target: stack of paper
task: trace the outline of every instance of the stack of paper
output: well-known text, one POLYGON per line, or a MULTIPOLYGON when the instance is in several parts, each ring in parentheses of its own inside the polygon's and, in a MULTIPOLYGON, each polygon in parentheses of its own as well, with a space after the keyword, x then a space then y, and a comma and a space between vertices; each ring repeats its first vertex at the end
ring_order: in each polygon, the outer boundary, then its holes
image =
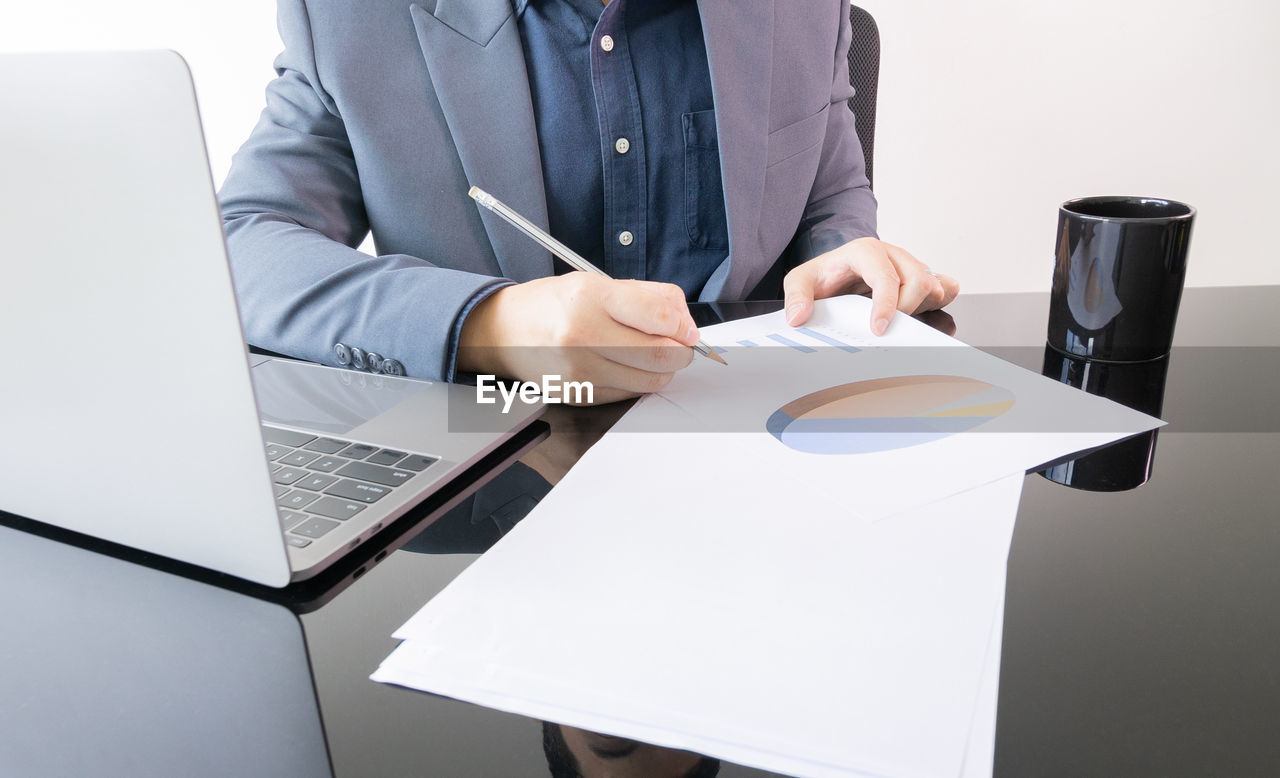
POLYGON ((725 367, 700 359, 661 394, 644 399, 578 463, 533 513, 402 627, 395 636, 404 641, 372 678, 548 720, 797 775, 953 776, 991 774, 1006 559, 1025 467, 1153 427, 1157 421, 995 360, 901 316, 883 340, 864 332, 869 312, 861 297, 824 303, 806 331, 788 331, 778 314, 704 329, 705 341, 734 348, 725 367))

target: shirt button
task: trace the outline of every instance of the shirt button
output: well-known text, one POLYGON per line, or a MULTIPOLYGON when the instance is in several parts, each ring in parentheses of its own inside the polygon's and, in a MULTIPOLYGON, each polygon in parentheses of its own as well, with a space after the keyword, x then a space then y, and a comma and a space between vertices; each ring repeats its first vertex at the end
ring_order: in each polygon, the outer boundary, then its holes
POLYGON ((382 372, 381 371, 384 359, 383 357, 375 352, 367 352, 365 357, 366 367, 369 371, 376 373, 382 372))
POLYGON ((340 343, 336 343, 334 347, 335 357, 339 365, 345 366, 350 364, 351 358, 349 348, 344 344, 340 343))
POLYGON ((352 367, 359 369, 365 369, 366 365, 366 354, 363 349, 356 347, 350 348, 351 362, 352 367))
POLYGON ((398 361, 391 358, 384 358, 382 366, 383 373, 388 375, 399 376, 405 375, 405 367, 398 361))
POLYGON ((634 237, 630 231, 622 231, 618 236, 618 242, 623 246, 628 246, 633 243, 634 237))
POLYGON ((619 138, 615 143, 615 148, 618 154, 625 154, 629 151, 630 145, 629 140, 625 138, 619 138))
POLYGON ((608 52, 612 51, 614 47, 614 42, 611 36, 605 34, 600 41, 600 45, 603 51, 608 52))

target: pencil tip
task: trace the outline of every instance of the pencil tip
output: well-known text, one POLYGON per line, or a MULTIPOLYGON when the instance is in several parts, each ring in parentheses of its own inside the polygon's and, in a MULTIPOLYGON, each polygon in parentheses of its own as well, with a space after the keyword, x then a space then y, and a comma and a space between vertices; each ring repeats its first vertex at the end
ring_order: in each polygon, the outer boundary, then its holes
POLYGON ((723 365, 727 365, 727 363, 721 355, 721 354, 714 349, 710 349, 707 356, 723 365))

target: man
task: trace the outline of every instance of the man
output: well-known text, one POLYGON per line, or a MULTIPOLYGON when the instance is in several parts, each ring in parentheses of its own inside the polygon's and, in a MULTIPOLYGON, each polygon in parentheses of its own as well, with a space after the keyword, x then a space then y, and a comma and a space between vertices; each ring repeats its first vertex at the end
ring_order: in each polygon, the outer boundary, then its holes
POLYGON ((492 373, 530 381, 550 373, 595 383, 598 402, 660 389, 689 360, 698 335, 685 301, 785 295, 788 322, 806 321, 815 298, 851 291, 873 291, 873 331, 883 333, 895 309, 909 312, 941 307, 956 296, 956 283, 875 236, 875 207, 847 100, 849 28, 844 0, 514 0, 279 0, 279 25, 284 44, 262 119, 236 158, 220 196, 247 337, 256 345, 311 360, 447 380, 464 373, 492 373), (474 183, 549 230, 620 281, 561 271, 548 253, 465 197, 474 183), (371 229, 380 257, 354 250, 371 229))

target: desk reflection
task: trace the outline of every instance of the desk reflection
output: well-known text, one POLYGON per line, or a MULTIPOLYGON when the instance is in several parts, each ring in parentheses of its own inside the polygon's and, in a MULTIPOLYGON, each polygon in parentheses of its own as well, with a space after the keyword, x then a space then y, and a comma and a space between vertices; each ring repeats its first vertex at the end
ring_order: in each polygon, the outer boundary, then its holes
POLYGON ((543 746, 552 778, 712 778, 720 772, 719 760, 684 751, 650 745, 626 738, 611 736, 543 721, 543 746))
POLYGON ((0 774, 18 776, 332 776, 332 772, 301 624, 287 608, 0 525, 0 616, 5 622, 0 654, 5 666, 0 681, 0 774))
MULTIPOLYGON (((1170 356, 1149 362, 1122 364, 1103 363, 1066 355, 1046 345, 1042 375, 1159 418, 1162 409, 1170 356)), ((1040 471, 1044 477, 1059 484, 1088 491, 1121 491, 1133 489, 1147 482, 1153 473, 1158 430, 1151 430, 1040 471)))

